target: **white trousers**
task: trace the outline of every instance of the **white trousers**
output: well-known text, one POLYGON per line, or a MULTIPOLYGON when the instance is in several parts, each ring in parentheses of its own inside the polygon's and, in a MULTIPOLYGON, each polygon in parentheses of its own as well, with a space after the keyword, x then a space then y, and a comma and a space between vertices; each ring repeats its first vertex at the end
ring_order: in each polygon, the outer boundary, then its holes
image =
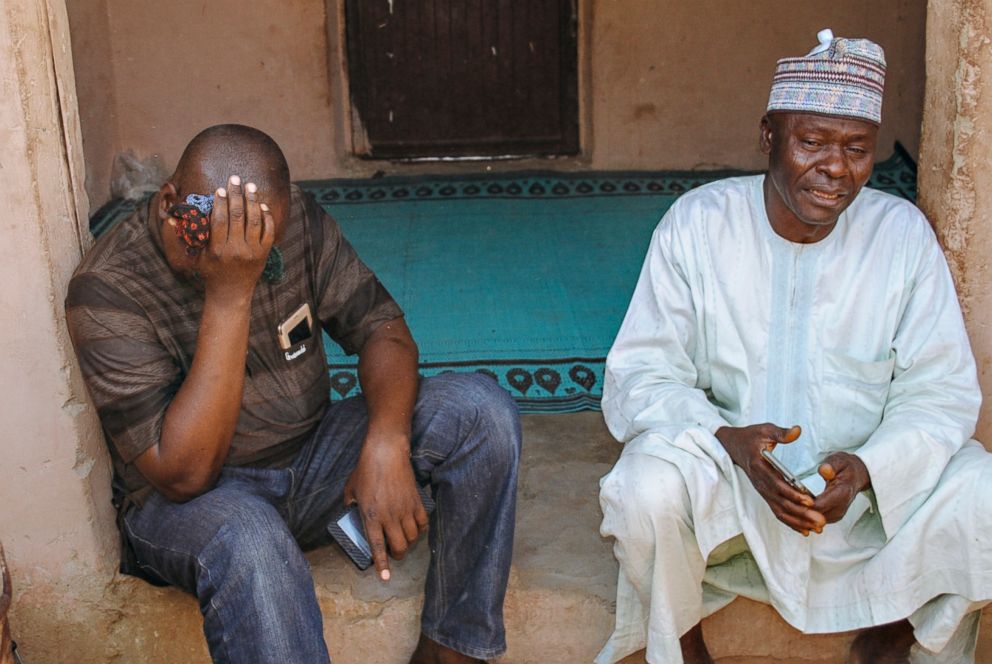
MULTIPOLYGON (((730 538, 704 559, 695 536, 690 498, 681 470, 672 463, 647 453, 623 454, 612 471, 601 482, 600 500, 604 516, 601 535, 615 538, 614 552, 620 564, 615 632, 595 661, 599 664, 609 664, 646 647, 649 664, 679 664, 682 660, 679 638, 704 617, 727 605, 738 595, 769 604, 768 589, 742 535, 730 538)), ((912 662, 973 662, 981 608, 988 602, 974 602, 958 595, 940 595, 908 617, 918 631, 922 623, 930 631, 937 622, 954 633, 938 655, 914 646, 912 662)))

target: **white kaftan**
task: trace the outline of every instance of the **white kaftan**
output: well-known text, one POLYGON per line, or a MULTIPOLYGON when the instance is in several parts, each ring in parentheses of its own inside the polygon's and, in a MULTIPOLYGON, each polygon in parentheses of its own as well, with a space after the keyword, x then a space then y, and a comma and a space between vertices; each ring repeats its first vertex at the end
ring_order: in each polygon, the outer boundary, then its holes
POLYGON ((926 219, 911 203, 865 187, 823 241, 797 245, 775 234, 766 218, 761 175, 723 180, 686 193, 672 207, 656 229, 625 320, 607 360, 602 411, 612 434, 626 444, 620 462, 603 480, 604 535, 614 536, 621 566, 616 630, 597 661, 610 663, 646 646, 649 662, 681 662, 677 638, 702 618, 740 594, 771 603, 792 626, 809 633, 843 631, 910 618, 919 643, 934 652, 946 647, 954 633, 973 645, 978 624, 974 609, 992 597, 991 456, 971 440, 981 399, 973 358, 945 258, 926 219), (857 454, 869 469, 873 489, 858 496, 843 520, 806 539, 780 522, 712 434, 721 427, 764 423, 803 427, 801 439, 774 452, 797 475, 815 483, 818 463, 838 449, 857 454), (671 522, 650 513, 661 501, 683 516, 671 522), (720 552, 735 541, 744 543, 735 557, 720 552), (654 476, 667 478, 664 487, 650 486, 654 476))

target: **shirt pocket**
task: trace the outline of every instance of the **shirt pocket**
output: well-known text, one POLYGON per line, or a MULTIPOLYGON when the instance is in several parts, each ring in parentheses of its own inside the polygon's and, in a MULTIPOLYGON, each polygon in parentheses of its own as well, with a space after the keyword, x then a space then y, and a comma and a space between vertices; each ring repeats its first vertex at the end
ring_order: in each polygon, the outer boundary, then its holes
POLYGON ((817 447, 824 453, 860 447, 880 424, 887 399, 895 361, 895 357, 879 361, 865 362, 836 351, 824 351, 820 397, 818 408, 817 447))
POLYGON ((299 340, 287 350, 279 349, 280 355, 282 388, 289 396, 305 395, 310 397, 330 390, 322 385, 327 376, 327 363, 323 350, 322 329, 317 321, 311 328, 309 337, 299 340))
MULTIPOLYGON (((268 325, 264 335, 260 334, 252 338, 255 343, 249 347, 247 362, 247 376, 244 391, 246 401, 275 403, 287 399, 292 402, 301 395, 309 395, 327 374, 327 364, 322 347, 322 328, 315 318, 305 336, 294 337, 289 348, 283 348, 280 342, 276 324, 269 320, 264 322, 268 325)), ((287 317, 270 317, 282 321, 287 317)))

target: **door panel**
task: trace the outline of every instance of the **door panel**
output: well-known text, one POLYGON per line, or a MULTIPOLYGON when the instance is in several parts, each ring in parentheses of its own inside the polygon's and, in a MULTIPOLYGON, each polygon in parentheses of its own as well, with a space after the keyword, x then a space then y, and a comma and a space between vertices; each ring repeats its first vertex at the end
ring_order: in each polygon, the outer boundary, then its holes
POLYGON ((350 87, 354 113, 357 117, 353 144, 368 157, 397 158, 521 154, 574 154, 578 151, 576 21, 572 0, 348 0, 346 5, 350 87))

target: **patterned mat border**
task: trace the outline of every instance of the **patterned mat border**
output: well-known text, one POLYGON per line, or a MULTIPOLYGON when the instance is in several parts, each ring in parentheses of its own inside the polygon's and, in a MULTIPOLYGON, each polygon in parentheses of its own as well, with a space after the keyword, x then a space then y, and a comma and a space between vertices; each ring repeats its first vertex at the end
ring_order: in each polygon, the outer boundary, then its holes
MULTIPOLYGON (((695 171, 563 172, 537 171, 449 176, 391 176, 374 179, 353 180, 343 179, 300 181, 299 185, 314 194, 321 203, 329 205, 453 200, 586 198, 590 197, 679 195, 704 184, 728 177, 755 174, 762 171, 721 170, 717 171, 695 171)), ((916 201, 916 165, 903 146, 897 143, 892 157, 876 165, 867 185, 913 201, 916 201)))
MULTIPOLYGON (((605 357, 576 357, 542 360, 473 361, 420 363, 421 376, 430 376, 452 372, 475 372, 490 376, 512 395, 523 413, 557 413, 599 410, 602 391, 605 357)), ((332 401, 342 400, 359 394, 356 362, 328 364, 330 377, 332 401)), ((325 347, 333 342, 325 336, 325 347)))

